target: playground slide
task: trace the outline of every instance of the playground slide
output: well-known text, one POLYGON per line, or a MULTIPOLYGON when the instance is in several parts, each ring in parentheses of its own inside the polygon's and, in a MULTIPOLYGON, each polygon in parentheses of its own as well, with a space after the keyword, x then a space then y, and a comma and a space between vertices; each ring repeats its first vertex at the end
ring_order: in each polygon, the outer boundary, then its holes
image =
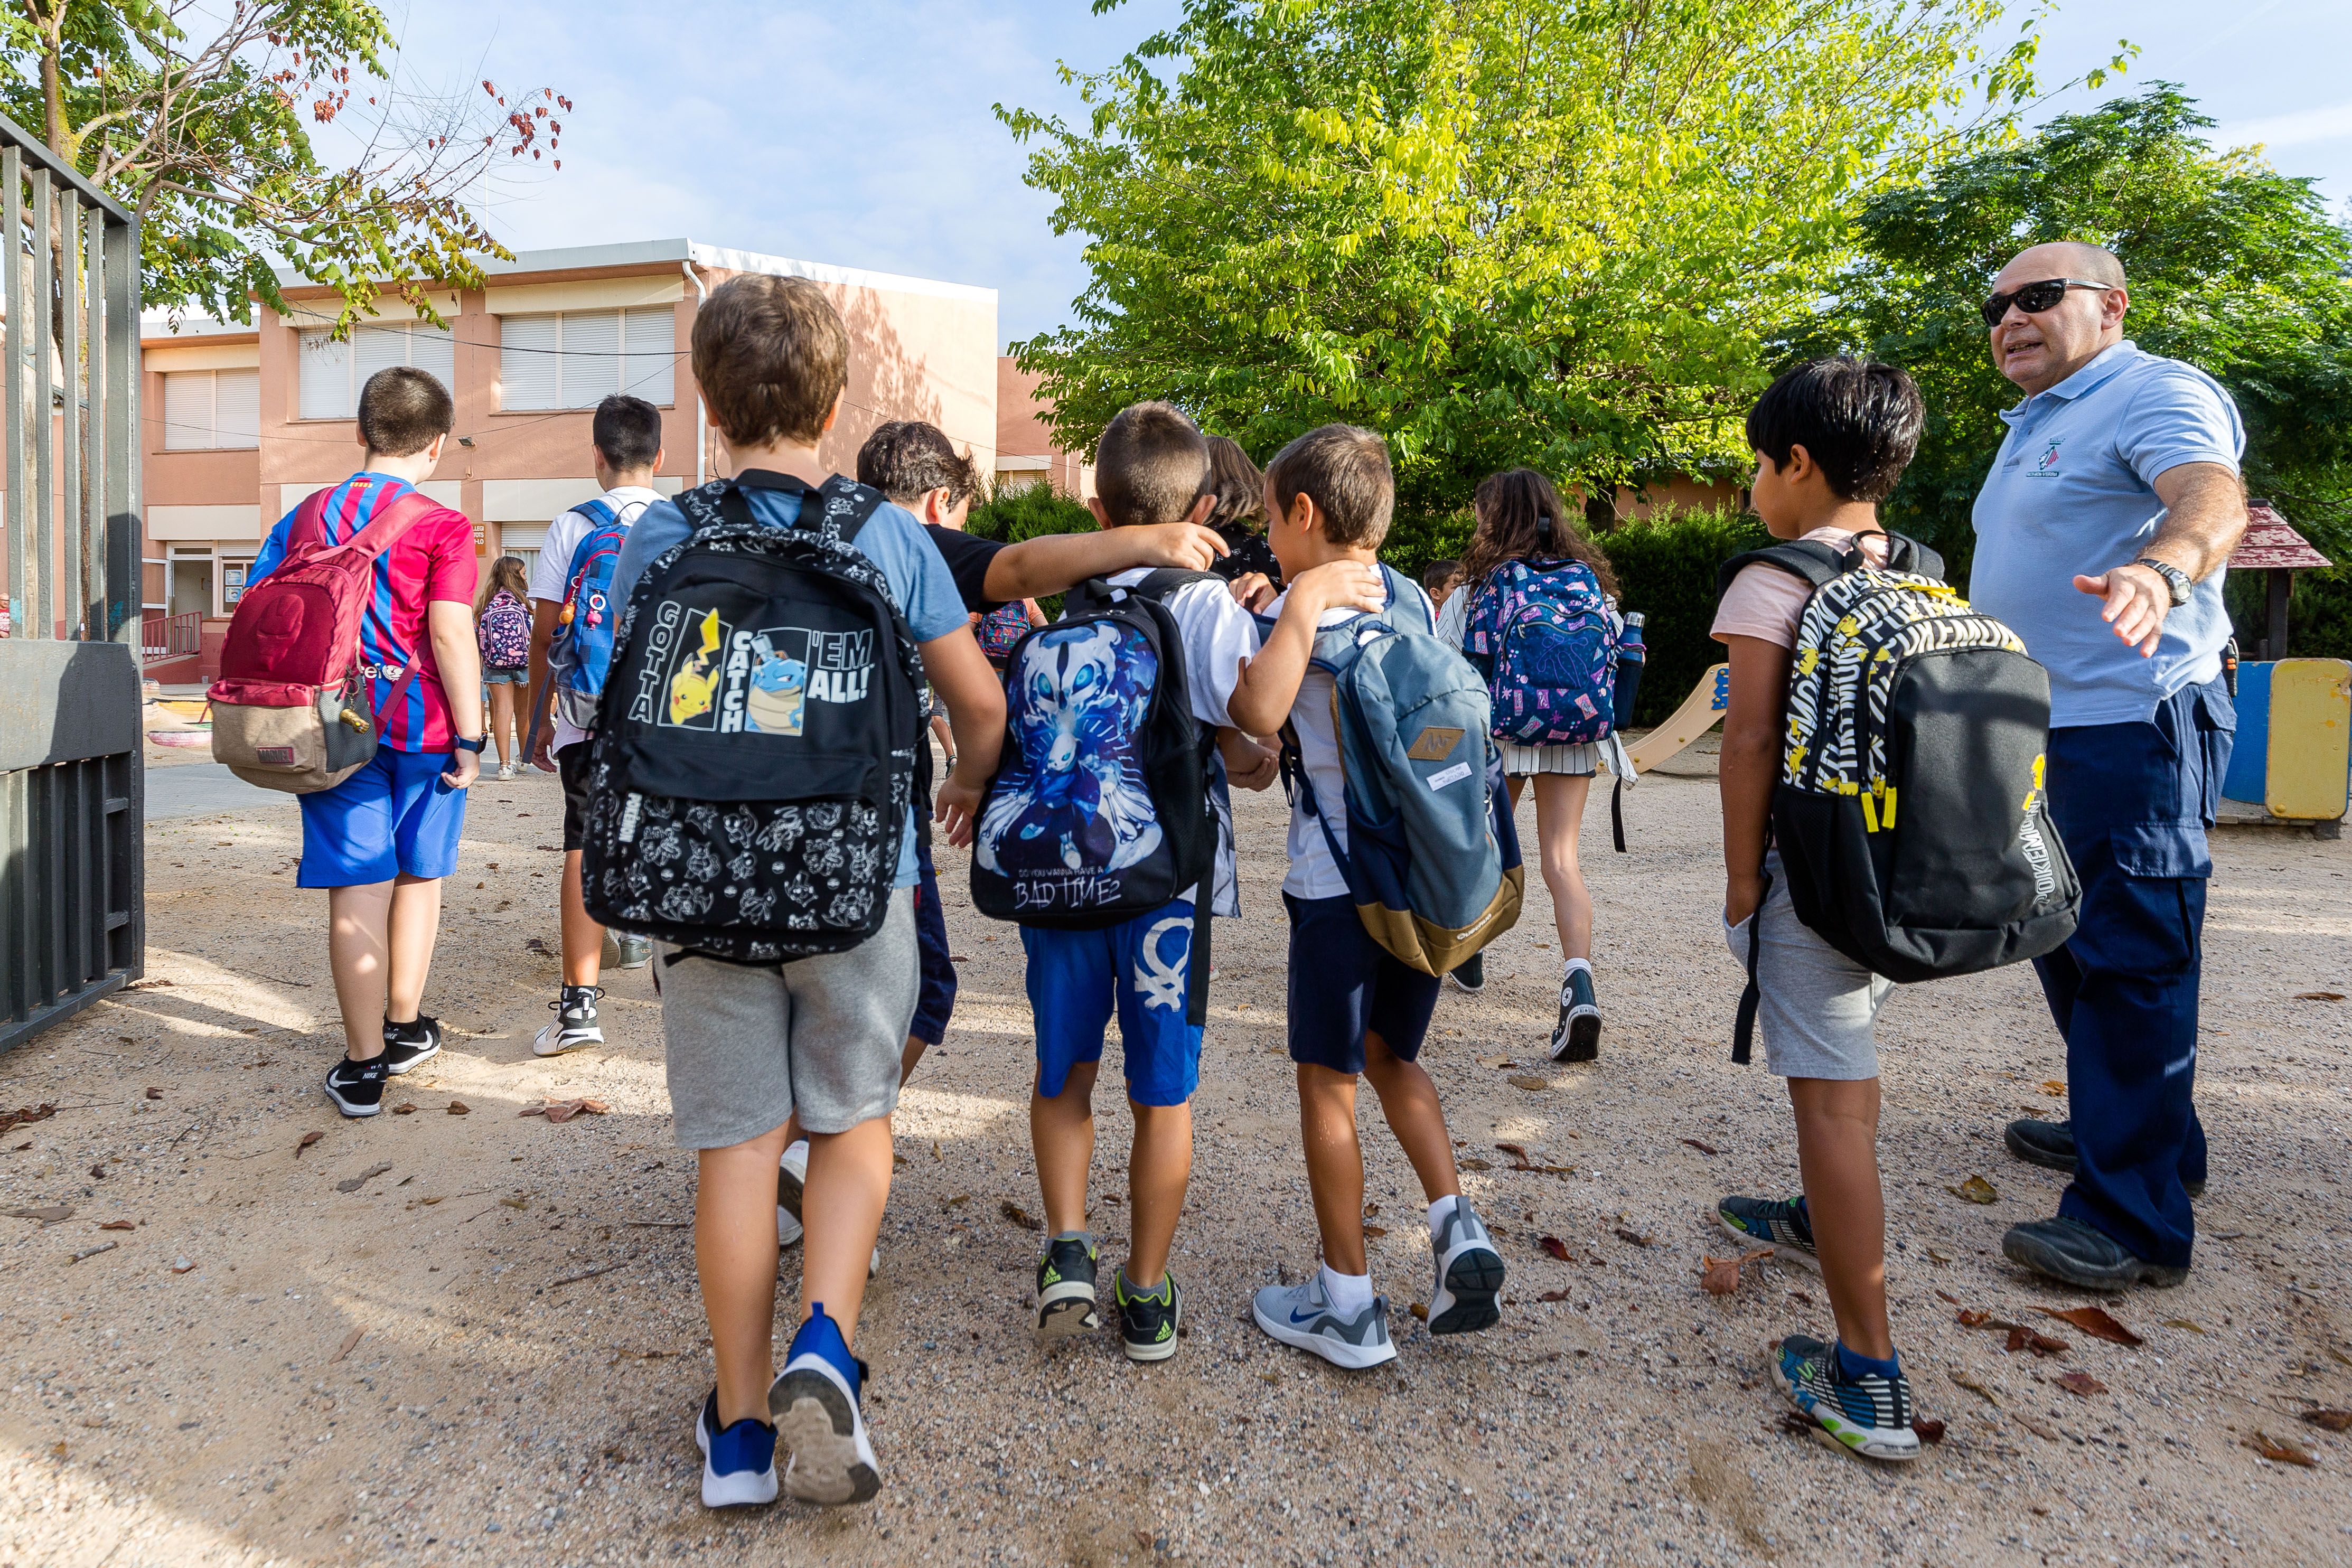
POLYGON ((1706 673, 1688 696, 1668 719, 1626 747, 1637 774, 1650 771, 1693 744, 1723 716, 1728 703, 1728 664, 1719 663, 1706 673))

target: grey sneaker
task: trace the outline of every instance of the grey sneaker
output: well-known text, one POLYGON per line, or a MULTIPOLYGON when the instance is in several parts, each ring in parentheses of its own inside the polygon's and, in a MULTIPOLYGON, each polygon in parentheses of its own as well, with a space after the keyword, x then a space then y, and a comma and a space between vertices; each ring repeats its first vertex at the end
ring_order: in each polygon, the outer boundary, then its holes
POLYGON ((1436 1276, 1428 1310, 1427 1329, 1432 1335, 1475 1332, 1491 1326, 1500 1319, 1497 1299, 1505 1280, 1505 1266, 1487 1232, 1465 1199, 1457 1197, 1455 1207, 1432 1240, 1436 1276))
POLYGON ((1368 1368, 1394 1359, 1396 1353, 1389 1333, 1385 1298, 1378 1297, 1351 1317, 1343 1317, 1331 1307, 1324 1291, 1320 1268, 1306 1282, 1296 1286, 1268 1286, 1255 1292, 1252 1311, 1258 1327, 1276 1340, 1313 1353, 1339 1366, 1353 1369, 1368 1368))
POLYGON ((615 956, 613 967, 625 969, 644 967, 651 962, 653 951, 651 939, 644 936, 626 934, 615 934, 615 956))

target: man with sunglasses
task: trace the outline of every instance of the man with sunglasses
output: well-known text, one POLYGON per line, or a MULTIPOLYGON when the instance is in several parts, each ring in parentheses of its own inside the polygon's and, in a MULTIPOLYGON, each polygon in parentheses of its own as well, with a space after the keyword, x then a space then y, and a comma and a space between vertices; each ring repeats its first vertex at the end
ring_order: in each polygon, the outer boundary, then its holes
POLYGON ((2230 626, 2222 601, 2223 565, 2248 522, 2239 472, 2244 431, 2228 392, 2194 366, 2142 351, 2122 334, 2129 300, 2122 263, 2099 246, 2064 242, 2031 246, 2002 269, 1982 308, 1996 366, 2028 395, 2002 416, 2011 428, 1975 504, 1971 601, 2012 627, 2051 674, 2052 709, 2046 774, 2049 804, 2084 886, 2080 926, 2065 946, 2035 964, 2067 1049, 2071 1123, 2012 1122, 2005 1140, 2019 1158, 2074 1175, 2054 1218, 2011 1228, 2002 1248, 2011 1260, 2084 1289, 2177 1284, 2187 1276, 2194 1237, 2190 1199, 2205 1184, 2207 1145, 2193 1106, 2201 924, 2211 863, 2207 841, 2236 723, 2220 669, 2230 626))

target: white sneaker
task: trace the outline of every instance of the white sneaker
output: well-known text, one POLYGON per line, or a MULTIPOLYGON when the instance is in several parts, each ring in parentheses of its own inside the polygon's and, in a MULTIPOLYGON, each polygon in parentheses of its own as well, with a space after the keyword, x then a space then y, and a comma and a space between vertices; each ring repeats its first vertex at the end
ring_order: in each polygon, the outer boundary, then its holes
POLYGON ((531 1045, 535 1056, 552 1057, 588 1044, 604 1043, 596 1003, 602 992, 598 988, 562 986, 557 1000, 549 1004, 558 1016, 538 1031, 531 1045))
POLYGON ((1342 1316, 1330 1304, 1324 1290, 1321 1269, 1298 1286, 1268 1286, 1255 1293, 1252 1315, 1259 1327, 1276 1340, 1314 1353, 1339 1366, 1353 1369, 1368 1368, 1395 1359, 1396 1352, 1389 1335, 1385 1298, 1378 1296, 1353 1315, 1342 1316))

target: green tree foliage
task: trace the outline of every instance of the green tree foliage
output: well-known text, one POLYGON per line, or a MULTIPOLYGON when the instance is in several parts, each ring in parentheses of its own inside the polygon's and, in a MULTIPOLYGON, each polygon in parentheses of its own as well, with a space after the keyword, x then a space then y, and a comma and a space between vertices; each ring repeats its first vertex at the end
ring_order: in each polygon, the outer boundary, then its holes
POLYGON ((1181 19, 1108 72, 1076 78, 1091 112, 1076 124, 999 107, 1006 125, 1034 147, 1027 182, 1055 198, 1055 229, 1085 235, 1091 280, 1069 326, 1017 346, 1022 367, 1041 373, 1062 444, 1086 445, 1126 402, 1165 396, 1260 453, 1326 420, 1365 423, 1391 440, 1405 514, 1437 517, 1456 509, 1483 474, 1525 461, 1574 484, 1724 469, 1745 461, 1737 431, 1772 340, 1849 258, 1846 214, 1857 195, 1912 180, 1927 161, 2002 118, 2033 91, 2032 29, 1997 42, 2002 0, 1187 0, 1181 19))
POLYGON ((251 296, 284 308, 272 266, 282 265, 341 295, 342 328, 367 311, 385 279, 430 315, 425 282, 480 285, 479 256, 508 256, 466 204, 488 170, 524 161, 552 165, 568 102, 547 88, 510 97, 490 81, 440 99, 396 90, 390 80, 397 45, 383 13, 364 0, 236 0, 225 6, 188 0, 11 0, 0 8, 0 109, 142 219, 146 304, 249 322, 251 296), (332 127, 351 157, 322 156, 312 132, 332 127))
POLYGON ((1971 550, 1970 507, 2006 431, 1998 415, 2023 395, 1994 369, 1978 307, 1999 268, 2026 245, 2058 239, 2087 240, 2114 249, 2126 265, 2132 303, 2126 331, 2144 349, 2194 363, 2228 387, 2248 425, 2247 482, 2338 561, 2352 554, 2352 234, 2329 217, 2307 182, 2274 173, 2253 150, 2216 152, 2203 137, 2211 122, 2175 87, 2160 83, 2138 96, 2053 120, 2028 141, 1954 160, 1918 186, 1882 194, 1864 206, 1858 225, 1865 255, 1809 337, 1790 346, 1791 358, 1825 348, 1856 349, 1911 371, 1930 411, 1923 449, 1888 507, 1889 521, 1936 544, 1960 581, 1971 550))

